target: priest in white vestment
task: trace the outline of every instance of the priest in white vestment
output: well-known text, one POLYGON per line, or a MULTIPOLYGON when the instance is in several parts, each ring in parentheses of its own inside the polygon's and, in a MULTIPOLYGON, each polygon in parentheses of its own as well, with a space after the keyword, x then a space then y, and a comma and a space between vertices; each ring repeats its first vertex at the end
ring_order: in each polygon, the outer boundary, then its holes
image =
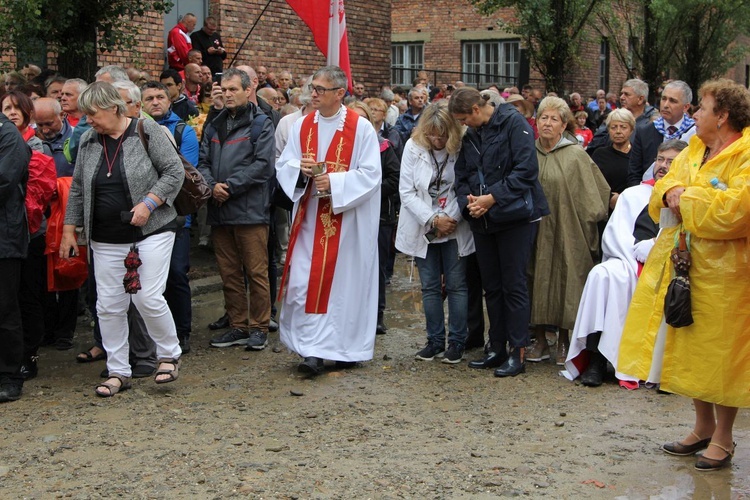
POLYGON ((342 105, 347 83, 347 76, 339 67, 329 66, 317 71, 312 80, 312 106, 315 111, 295 122, 289 134, 289 140, 276 164, 278 184, 294 203, 290 241, 280 291, 282 305, 279 322, 280 338, 286 346, 304 358, 298 367, 301 372, 316 375, 323 371, 323 360, 332 360, 344 366, 372 359, 374 352, 378 294, 378 251, 377 242, 380 208, 381 165, 379 144, 375 130, 369 122, 342 105), (322 168, 325 161, 325 174, 313 167, 322 168), (326 197, 315 195, 330 192, 326 197))
MULTIPOLYGON (((602 237, 602 261, 590 271, 582 294, 563 374, 567 379, 574 380, 580 375, 583 384, 589 386, 601 385, 608 361, 615 368, 616 376, 627 387, 637 387, 639 381, 617 371, 617 359, 622 331, 630 302, 636 287, 640 269, 654 244, 652 239, 637 241, 633 234, 637 219, 649 202, 655 180, 653 179, 624 190, 620 195, 602 237)), ((687 145, 684 141, 672 140, 660 145, 655 166, 657 181, 667 174, 672 161, 687 145)))

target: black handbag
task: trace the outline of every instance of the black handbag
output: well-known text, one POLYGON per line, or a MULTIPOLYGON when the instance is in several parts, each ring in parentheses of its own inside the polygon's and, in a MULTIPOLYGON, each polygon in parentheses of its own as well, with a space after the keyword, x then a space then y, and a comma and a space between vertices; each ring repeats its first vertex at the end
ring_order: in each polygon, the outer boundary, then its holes
POLYGON ((691 309, 691 296, 690 283, 688 271, 691 265, 691 257, 689 247, 689 236, 684 231, 680 231, 676 244, 671 253, 671 260, 674 266, 675 273, 668 287, 665 298, 664 311, 666 323, 675 328, 685 327, 694 324, 691 309))

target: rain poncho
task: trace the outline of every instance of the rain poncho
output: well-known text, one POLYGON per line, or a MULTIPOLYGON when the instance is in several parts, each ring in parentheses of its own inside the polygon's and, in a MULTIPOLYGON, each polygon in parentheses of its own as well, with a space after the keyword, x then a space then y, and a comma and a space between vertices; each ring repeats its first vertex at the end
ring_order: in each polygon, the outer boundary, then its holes
MULTIPOLYGON (((734 407, 750 407, 750 250, 748 245, 750 233, 750 127, 744 130, 741 137, 701 167, 705 146, 698 137, 693 137, 688 148, 675 159, 668 174, 656 184, 650 201, 649 212, 653 220, 658 220, 665 193, 675 186, 685 187, 680 203, 684 229, 691 233, 691 247, 692 265, 689 271, 691 286, 693 325, 677 329, 667 326, 660 388, 666 391, 713 403, 734 407), (715 177, 728 185, 726 192, 713 188, 709 182, 715 177)), ((619 371, 643 380, 648 377, 658 329, 662 321, 665 294, 674 269, 669 258, 679 226, 663 229, 640 277, 626 321, 619 353, 619 371)))

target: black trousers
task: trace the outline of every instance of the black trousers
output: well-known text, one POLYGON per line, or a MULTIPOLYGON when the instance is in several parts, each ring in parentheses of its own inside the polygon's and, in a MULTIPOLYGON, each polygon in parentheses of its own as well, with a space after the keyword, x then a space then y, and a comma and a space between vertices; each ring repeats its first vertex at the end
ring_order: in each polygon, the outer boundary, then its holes
POLYGON ((391 256, 391 250, 393 239, 392 237, 394 228, 394 224, 382 224, 379 226, 378 239, 379 271, 378 293, 379 291, 378 302, 378 320, 382 320, 383 315, 386 304, 386 284, 388 277, 387 267, 391 256))
POLYGON ((7 379, 22 383, 19 372, 23 359, 24 348, 22 323, 19 302, 19 292, 23 259, 5 259, 0 259, 0 274, 3 282, 0 288, 0 380, 4 381, 7 379))
POLYGON ((491 234, 474 233, 474 238, 477 257, 481 272, 481 279, 485 293, 489 322, 489 337, 492 350, 496 352, 504 352, 507 343, 511 348, 524 347, 529 344, 528 327, 530 316, 530 301, 527 284, 527 269, 538 227, 538 222, 513 227, 491 234))
POLYGON ((42 234, 30 240, 27 256, 21 267, 21 277, 19 293, 19 304, 21 311, 24 339, 24 360, 36 355, 45 333, 45 304, 47 292, 47 278, 46 273, 47 269, 45 251, 46 245, 45 236, 42 234))
POLYGON ((466 279, 468 291, 468 310, 467 319, 468 333, 467 346, 476 347, 484 346, 485 342, 484 338, 485 324, 484 319, 483 290, 481 273, 476 253, 466 256, 466 279))

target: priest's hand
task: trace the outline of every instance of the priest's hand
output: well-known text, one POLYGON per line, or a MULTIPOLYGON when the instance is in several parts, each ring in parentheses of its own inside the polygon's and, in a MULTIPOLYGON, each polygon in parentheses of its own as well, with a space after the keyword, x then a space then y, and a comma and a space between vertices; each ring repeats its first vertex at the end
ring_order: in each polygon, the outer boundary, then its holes
POLYGON ((300 162, 300 170, 306 177, 310 178, 314 177, 312 168, 317 165, 318 162, 313 158, 308 158, 303 156, 300 162))
POLYGON ((331 186, 329 176, 326 172, 326 174, 322 174, 314 177, 315 184, 316 188, 319 192, 330 192, 330 188, 331 186))
POLYGON ((680 203, 680 198, 682 194, 685 190, 685 188, 681 186, 676 186, 667 191, 666 196, 666 201, 667 205, 672 211, 680 222, 682 219, 679 205, 680 203))

